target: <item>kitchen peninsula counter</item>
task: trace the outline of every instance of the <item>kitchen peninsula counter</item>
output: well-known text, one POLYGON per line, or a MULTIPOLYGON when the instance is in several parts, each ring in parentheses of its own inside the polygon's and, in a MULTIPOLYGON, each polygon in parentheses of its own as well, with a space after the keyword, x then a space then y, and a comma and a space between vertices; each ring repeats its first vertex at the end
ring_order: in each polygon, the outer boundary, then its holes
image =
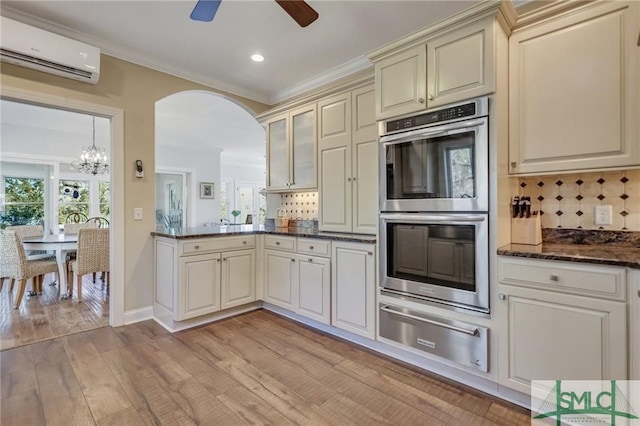
POLYGON ((221 225, 219 226, 184 228, 158 229, 152 232, 150 235, 181 240, 198 238, 219 237, 258 234, 271 234, 296 237, 316 238, 339 241, 376 244, 376 235, 344 233, 324 232, 314 228, 293 227, 285 228, 279 228, 261 225, 221 225))

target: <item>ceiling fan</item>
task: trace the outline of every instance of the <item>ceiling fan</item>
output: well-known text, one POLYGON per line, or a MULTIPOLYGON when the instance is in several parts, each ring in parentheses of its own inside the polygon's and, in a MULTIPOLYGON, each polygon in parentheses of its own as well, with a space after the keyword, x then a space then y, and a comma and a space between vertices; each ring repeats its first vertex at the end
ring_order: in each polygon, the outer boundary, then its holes
MULTIPOLYGON (((306 27, 315 21, 319 16, 317 12, 303 0, 274 0, 302 27, 306 27)), ((208 22, 212 21, 219 7, 222 0, 199 0, 190 15, 190 19, 208 22)))

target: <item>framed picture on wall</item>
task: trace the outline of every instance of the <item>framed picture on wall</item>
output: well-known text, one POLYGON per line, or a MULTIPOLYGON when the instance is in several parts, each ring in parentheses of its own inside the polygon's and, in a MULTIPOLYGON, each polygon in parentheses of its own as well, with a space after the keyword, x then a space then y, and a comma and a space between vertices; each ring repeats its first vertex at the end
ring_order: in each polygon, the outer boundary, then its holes
POLYGON ((206 182, 201 182, 200 185, 200 198, 203 199, 213 199, 214 197, 214 183, 206 182))

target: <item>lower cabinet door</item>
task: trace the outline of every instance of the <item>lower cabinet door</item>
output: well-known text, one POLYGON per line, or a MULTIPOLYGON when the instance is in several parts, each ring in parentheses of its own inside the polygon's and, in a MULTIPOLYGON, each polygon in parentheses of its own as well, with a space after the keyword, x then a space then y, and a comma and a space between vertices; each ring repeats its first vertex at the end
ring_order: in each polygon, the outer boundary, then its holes
POLYGON ((501 384, 529 395, 531 380, 605 380, 614 379, 623 380, 627 378, 627 327, 625 303, 521 288, 503 288, 501 292, 500 308, 499 363, 499 380, 501 384))
POLYGON ((255 301, 255 276, 256 254, 255 250, 243 250, 239 251, 227 252, 222 253, 222 276, 221 289, 222 309, 228 308, 241 305, 255 301))
POLYGON ((185 256, 180 258, 180 276, 178 312, 177 320, 182 320, 218 311, 221 309, 220 298, 220 253, 210 254, 191 256, 185 256))
POLYGON ((299 299, 298 314, 326 324, 330 324, 330 301, 330 260, 316 257, 302 256, 298 255, 297 259, 299 282, 299 299))
POLYGON ((368 244, 341 242, 333 242, 332 250, 332 325, 337 327, 371 339, 375 339, 375 246, 368 244))
POLYGON ((297 302, 298 298, 297 289, 298 278, 297 276, 298 270, 295 266, 296 262, 296 255, 292 253, 279 252, 279 251, 266 250, 264 263, 265 271, 265 293, 264 297, 267 302, 293 311, 297 311, 297 302))

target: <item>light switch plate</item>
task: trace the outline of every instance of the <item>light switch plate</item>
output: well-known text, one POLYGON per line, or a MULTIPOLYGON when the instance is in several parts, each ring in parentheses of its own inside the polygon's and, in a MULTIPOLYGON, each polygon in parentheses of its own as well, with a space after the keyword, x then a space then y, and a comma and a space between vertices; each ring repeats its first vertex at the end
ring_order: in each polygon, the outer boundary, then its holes
POLYGON ((143 220, 143 209, 141 208, 134 208, 134 219, 135 221, 139 221, 143 220))

